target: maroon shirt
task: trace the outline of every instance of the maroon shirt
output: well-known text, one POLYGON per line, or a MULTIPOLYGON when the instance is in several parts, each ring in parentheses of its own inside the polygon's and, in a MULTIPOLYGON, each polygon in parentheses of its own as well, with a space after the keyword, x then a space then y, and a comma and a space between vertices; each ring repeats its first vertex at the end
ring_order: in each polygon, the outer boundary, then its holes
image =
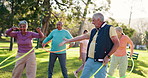
MULTIPOLYGON (((41 38, 39 34, 34 32, 27 31, 26 35, 22 35, 21 32, 22 31, 15 31, 9 32, 13 29, 10 28, 10 29, 6 31, 6 34, 11 37, 13 37, 17 40, 18 48, 18 52, 21 53, 25 53, 28 52, 31 48, 32 50, 32 39, 35 38, 41 38)), ((34 52, 34 51, 35 50, 31 51, 34 52)))

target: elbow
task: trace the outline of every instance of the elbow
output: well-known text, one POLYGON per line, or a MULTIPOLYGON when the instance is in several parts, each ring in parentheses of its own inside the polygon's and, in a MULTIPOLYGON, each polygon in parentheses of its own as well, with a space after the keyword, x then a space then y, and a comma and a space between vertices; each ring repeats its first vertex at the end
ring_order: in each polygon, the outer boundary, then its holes
POLYGON ((41 38, 44 38, 46 36, 42 35, 41 38))
POLYGON ((40 35, 40 38, 44 38, 45 36, 44 35, 40 35))
POLYGON ((11 36, 10 35, 7 31, 6 34, 7 36, 11 36))

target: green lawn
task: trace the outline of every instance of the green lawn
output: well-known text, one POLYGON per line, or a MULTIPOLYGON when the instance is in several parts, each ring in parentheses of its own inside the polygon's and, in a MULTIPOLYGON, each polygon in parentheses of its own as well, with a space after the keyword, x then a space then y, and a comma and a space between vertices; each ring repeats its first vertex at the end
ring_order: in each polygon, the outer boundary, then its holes
MULTIPOLYGON (((135 67, 132 73, 126 78, 148 78, 148 57, 147 59, 148 52, 146 51, 136 50, 134 51, 139 53, 139 57, 138 60, 135 60, 135 67)), ((42 49, 36 49, 35 52, 36 52, 37 66, 37 77, 35 78, 47 78, 47 73, 49 53, 46 52, 42 49)), ((73 74, 73 70, 74 71, 81 65, 81 61, 79 59, 78 61, 79 53, 79 49, 78 47, 76 48, 70 48, 67 52, 67 66, 69 78, 75 78, 73 74)), ((0 62, 3 61, 3 60, 17 51, 17 49, 13 49, 13 51, 10 51, 6 49, 6 50, 3 48, 1 47, 8 47, 9 45, 9 43, 7 42, 0 42, 0 62)), ((0 78, 11 78, 12 71, 14 66, 14 64, 11 65, 2 69, 0 69, 0 78)), ((54 73, 53 78, 63 78, 60 67, 58 60, 57 60, 55 64, 54 71, 54 73)), ((2 66, 16 59, 13 57, 11 58, 9 59, 11 60, 7 60, 4 64, 0 65, 2 66)), ((25 72, 24 70, 23 77, 21 78, 26 78, 25 72)), ((118 76, 118 69, 115 73, 115 76, 118 76)), ((128 68, 127 73, 129 72, 131 68, 128 68)), ((79 77, 81 74, 82 73, 79 73, 79 77)), ((15 42, 15 47, 17 46, 15 42)), ((130 63, 130 60, 129 61, 130 63)))

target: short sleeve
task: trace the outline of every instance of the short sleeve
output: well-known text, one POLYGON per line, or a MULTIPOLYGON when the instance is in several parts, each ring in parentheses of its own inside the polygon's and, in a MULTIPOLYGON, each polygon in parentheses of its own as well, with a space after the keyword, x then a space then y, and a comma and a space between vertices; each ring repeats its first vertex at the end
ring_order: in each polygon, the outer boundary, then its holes
POLYGON ((110 33, 110 38, 113 36, 117 36, 117 35, 116 31, 114 27, 110 27, 110 31, 109 35, 110 33))

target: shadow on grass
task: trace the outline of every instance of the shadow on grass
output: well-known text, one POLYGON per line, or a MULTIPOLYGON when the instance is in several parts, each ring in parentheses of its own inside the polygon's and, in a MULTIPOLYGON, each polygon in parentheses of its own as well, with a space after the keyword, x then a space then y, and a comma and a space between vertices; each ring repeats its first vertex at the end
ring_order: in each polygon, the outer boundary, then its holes
MULTIPOLYGON (((2 78, 11 78, 12 74, 11 75, 14 65, 16 64, 14 63, 6 67, 0 69, 0 74, 1 74, 0 78, 4 77, 2 78), (1 77, 1 76, 2 76, 2 77, 1 77)), ((0 65, 0 67, 4 66, 9 63, 13 61, 14 59, 15 61, 15 57, 11 57, 11 58, 0 65)), ((0 59, 0 63, 1 62, 7 58, 8 57, 10 56, 4 56, 2 57, 1 55, 0 59)))
MULTIPOLYGON (((81 62, 77 59, 79 58, 74 57, 70 59, 67 59, 67 66, 68 74, 69 78, 75 78, 73 74, 73 70, 76 70, 81 64, 81 62)), ((37 77, 35 78, 47 78, 48 76, 48 65, 49 61, 44 61, 46 62, 38 62, 37 65, 37 77)), ((63 78, 63 77, 60 65, 59 60, 57 59, 54 65, 53 73, 53 77, 56 78, 63 78)), ((39 55, 41 56, 36 56, 39 57, 44 57, 44 55, 39 55)), ((50 59, 48 57, 45 58, 50 59)), ((43 52, 39 53, 40 54, 43 52)))
MULTIPOLYGON (((134 68, 132 72, 133 73, 140 75, 144 77, 146 77, 144 73, 141 71, 145 71, 138 66, 141 66, 145 68, 147 68, 148 67, 147 64, 146 65, 143 61, 135 60, 134 61, 134 68)), ((130 69, 132 68, 128 68, 128 71, 132 70, 130 69)), ((131 66, 131 60, 129 60, 130 64, 131 66)))

